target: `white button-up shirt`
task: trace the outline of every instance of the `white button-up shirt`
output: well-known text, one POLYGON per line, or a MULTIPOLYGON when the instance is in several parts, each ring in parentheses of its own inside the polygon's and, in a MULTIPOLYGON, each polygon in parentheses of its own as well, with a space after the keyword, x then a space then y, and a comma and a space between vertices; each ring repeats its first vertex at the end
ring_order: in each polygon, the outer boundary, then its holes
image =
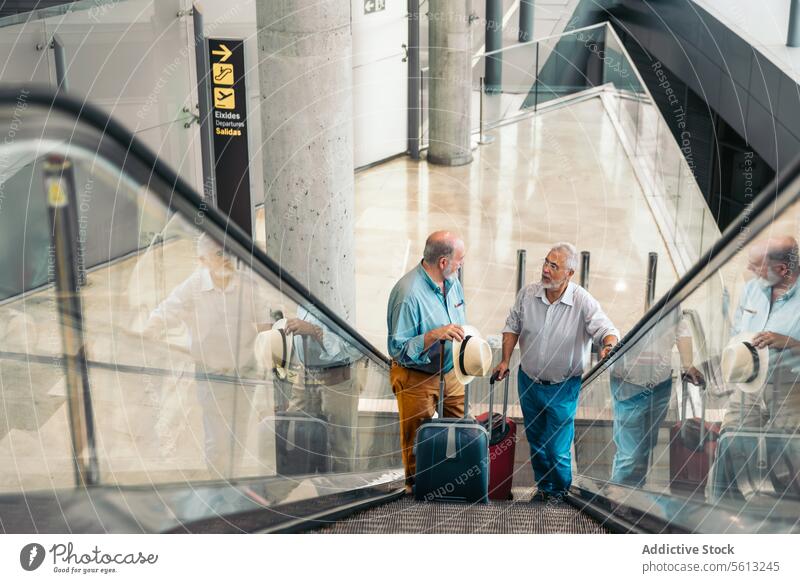
POLYGON ((574 283, 570 282, 559 300, 551 305, 540 282, 528 285, 520 291, 506 321, 503 331, 519 335, 522 371, 534 380, 559 381, 582 374, 585 354, 592 340, 599 345, 606 336, 613 335, 619 338, 619 332, 602 310, 598 302, 583 288, 574 283))
POLYGON ((265 284, 242 272, 237 272, 225 289, 216 288, 207 268, 198 268, 184 282, 177 286, 161 304, 151 313, 151 319, 161 319, 171 328, 183 323, 188 330, 190 352, 197 364, 208 371, 231 372, 251 364, 254 359, 254 344, 258 325, 269 321, 268 303, 265 298, 265 284))

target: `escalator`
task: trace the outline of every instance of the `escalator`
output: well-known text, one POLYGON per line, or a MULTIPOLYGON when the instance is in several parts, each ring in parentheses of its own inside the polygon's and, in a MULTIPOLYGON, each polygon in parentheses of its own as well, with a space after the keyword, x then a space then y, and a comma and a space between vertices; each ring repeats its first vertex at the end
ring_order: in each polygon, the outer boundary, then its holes
POLYGON ((530 502, 534 488, 513 488, 513 500, 505 502, 491 501, 487 504, 469 505, 454 503, 433 503, 416 501, 408 496, 353 515, 342 520, 329 522, 312 531, 321 534, 378 534, 383 533, 410 534, 604 534, 612 532, 610 525, 581 512, 579 508, 565 502, 552 503, 530 502))
MULTIPOLYGON (((635 481, 617 479, 614 386, 654 352, 674 387, 684 364, 704 372, 703 413, 709 421, 725 421, 735 394, 720 381, 719 361, 740 315, 741 287, 747 284, 748 257, 757 242, 793 233, 799 216, 797 166, 770 187, 779 197, 762 197, 626 336, 619 348, 585 375, 576 427, 574 484, 565 503, 530 503, 529 467, 520 453, 513 501, 483 505, 420 503, 403 496, 397 415, 386 356, 294 279, 120 125, 90 104, 32 89, 0 91, 0 131, 9 137, 0 146, 0 225, 6 237, 0 336, 0 525, 5 533, 158 532, 495 532, 793 532, 798 529, 795 427, 780 406, 772 412, 785 444, 754 490, 734 468, 739 490, 716 491, 710 477, 718 465, 711 447, 707 453, 708 477, 688 489, 676 486, 669 454, 680 391, 672 390, 667 411, 651 428, 645 467, 635 481), (663 335, 676 334, 672 324, 688 313, 694 342, 687 362, 674 362, 679 353, 671 340, 665 351, 663 335), (323 429, 325 447, 294 441, 292 428, 305 421, 323 429), (266 334, 284 320, 301 320, 313 332, 294 336, 266 334), (207 324, 220 304, 223 318, 207 324), (206 294, 220 294, 221 304, 210 303, 206 294)), ((787 373, 784 404, 791 405, 797 374, 790 347, 780 349, 787 373)))

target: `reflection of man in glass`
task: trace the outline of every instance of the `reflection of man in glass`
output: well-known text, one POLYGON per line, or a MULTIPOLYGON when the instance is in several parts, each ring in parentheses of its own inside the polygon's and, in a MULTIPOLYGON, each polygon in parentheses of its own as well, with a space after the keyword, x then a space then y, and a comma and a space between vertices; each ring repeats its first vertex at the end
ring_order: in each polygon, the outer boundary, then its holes
POLYGON ((613 462, 611 481, 640 487, 645 483, 652 452, 657 444, 659 430, 668 410, 672 389, 672 348, 677 345, 680 357, 682 375, 696 386, 705 383, 702 374, 692 365, 693 353, 691 332, 677 307, 672 312, 664 317, 615 363, 611 372, 610 381, 614 415, 613 436, 616 452, 613 462))
POLYGON ((760 429, 772 417, 772 426, 791 430, 800 427, 800 391, 794 391, 800 352, 800 296, 797 292, 797 282, 800 269, 798 262, 798 243, 794 237, 784 236, 770 239, 752 246, 749 253, 748 270, 756 276, 745 284, 735 314, 731 337, 746 331, 754 333, 753 344, 756 348, 769 347, 769 374, 763 391, 745 394, 737 389, 731 396, 722 429, 741 426, 760 429))
POLYGON ((165 299, 150 315, 143 334, 159 337, 168 329, 184 325, 188 331, 190 353, 195 363, 198 399, 202 407, 205 438, 204 449, 207 466, 213 474, 230 477, 241 454, 249 420, 252 387, 244 386, 236 381, 254 372, 253 344, 258 331, 269 327, 266 323, 269 311, 259 292, 258 283, 250 275, 237 271, 233 258, 224 252, 218 244, 202 234, 197 241, 198 268, 165 299))
POLYGON ((303 412, 315 416, 323 416, 328 424, 328 432, 333 472, 352 472, 356 451, 358 388, 355 377, 353 349, 319 320, 302 307, 298 307, 298 317, 287 319, 285 333, 294 335, 292 351, 301 365, 300 372, 293 388, 287 412, 303 412))

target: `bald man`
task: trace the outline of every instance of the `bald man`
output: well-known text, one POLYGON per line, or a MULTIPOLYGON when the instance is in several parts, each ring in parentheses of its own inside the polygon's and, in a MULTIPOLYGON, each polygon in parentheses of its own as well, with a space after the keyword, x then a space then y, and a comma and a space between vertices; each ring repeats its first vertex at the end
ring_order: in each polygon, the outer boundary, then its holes
POLYGON ((464 262, 465 248, 463 241, 451 232, 438 231, 431 234, 426 241, 422 261, 398 281, 390 295, 387 313, 388 335, 388 350, 393 360, 391 370, 391 383, 398 402, 402 453, 406 479, 406 491, 411 492, 416 466, 413 448, 416 431, 424 420, 432 417, 439 399, 440 340, 444 340, 446 384, 443 408, 445 417, 461 417, 464 413, 464 386, 457 381, 452 364, 452 340, 464 340, 465 311, 463 290, 457 278, 458 270, 464 262))
POLYGON ((800 426, 800 391, 793 390, 798 374, 792 370, 797 367, 797 356, 800 352, 800 295, 797 291, 797 282, 800 271, 798 260, 798 242, 793 236, 773 237, 750 247, 747 269, 756 276, 745 284, 735 315, 731 336, 744 332, 755 332, 753 344, 756 348, 769 347, 769 372, 765 388, 759 393, 743 395, 739 390, 732 394, 723 423, 723 428, 743 425, 750 428, 761 428, 771 418, 774 426, 793 430, 800 426), (777 402, 773 403, 777 389, 777 402))
MULTIPOLYGON (((763 460, 762 453, 771 469, 769 482, 777 489, 796 482, 779 480, 787 463, 796 467, 800 454, 792 440, 775 439, 760 441, 748 436, 748 431, 794 434, 800 425, 800 391, 796 386, 798 382, 797 364, 800 353, 800 295, 797 284, 800 269, 798 263, 798 243, 794 237, 783 236, 756 243, 750 248, 747 268, 755 277, 745 284, 734 316, 731 337, 745 332, 753 334, 754 347, 769 349, 767 377, 763 388, 755 393, 745 393, 737 388, 730 396, 724 416, 720 435, 722 440, 728 431, 745 430, 739 438, 732 437, 724 448, 721 441, 708 484, 711 499, 730 497, 740 500, 748 497, 760 487, 758 466, 763 460)), ((776 489, 776 494, 783 495, 784 491, 776 489)))

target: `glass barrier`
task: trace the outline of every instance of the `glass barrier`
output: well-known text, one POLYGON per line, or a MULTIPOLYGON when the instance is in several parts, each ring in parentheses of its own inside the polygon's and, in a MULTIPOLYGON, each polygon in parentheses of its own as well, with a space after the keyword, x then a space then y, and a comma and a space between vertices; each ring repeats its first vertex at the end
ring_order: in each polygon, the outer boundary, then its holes
MULTIPOLYGON (((677 498, 730 511, 753 525, 769 520, 792 524, 800 512, 800 298, 797 292, 800 269, 797 235, 800 224, 800 202, 794 192, 786 192, 774 208, 765 209, 752 228, 745 221, 720 254, 725 258, 692 286, 651 317, 601 372, 584 383, 585 399, 608 396, 611 406, 582 421, 582 431, 576 429, 576 457, 578 473, 596 480, 621 485, 659 495, 669 495, 673 509, 677 498)), ((763 526, 767 531, 777 528, 774 522, 763 526)), ((700 522, 699 530, 713 528, 700 522)))
POLYGON ((0 333, 0 377, 4 410, 0 449, 0 489, 10 493, 73 487, 80 481, 101 486, 180 484, 270 477, 269 487, 299 499, 337 491, 332 483, 324 493, 307 481, 313 477, 372 471, 391 471, 401 466, 396 408, 376 407, 375 403, 393 402, 386 361, 266 261, 256 257, 194 198, 142 162, 128 147, 55 109, 28 102, 23 110, 0 112, 0 126, 8 130, 16 116, 21 130, 0 146, 0 213, 5 235, 25 244, 6 245, 2 260, 7 267, 0 333), (53 286, 71 273, 76 287, 64 294, 53 286))
MULTIPOLYGON (((535 112, 594 97, 602 99, 607 113, 617 124, 617 130, 625 141, 628 154, 638 168, 637 176, 644 188, 650 205, 661 218, 660 228, 673 252, 678 254, 676 262, 681 270, 686 269, 711 247, 720 235, 690 166, 685 156, 612 27, 605 23, 479 55, 473 59, 472 86, 473 132, 479 134, 479 143, 492 143, 492 129, 521 119, 535 112)), ((675 116, 686 115, 681 111, 674 111, 675 116)))
POLYGON ((68 89, 71 95, 91 96, 92 103, 114 116, 193 185, 202 184, 194 142, 195 135, 192 71, 194 67, 194 48, 190 26, 192 17, 177 17, 186 7, 185 0, 85 0, 0 19, 0 46, 7 46, 1 77, 3 84, 40 83, 56 88, 58 84, 55 67, 55 38, 63 49, 68 89))

